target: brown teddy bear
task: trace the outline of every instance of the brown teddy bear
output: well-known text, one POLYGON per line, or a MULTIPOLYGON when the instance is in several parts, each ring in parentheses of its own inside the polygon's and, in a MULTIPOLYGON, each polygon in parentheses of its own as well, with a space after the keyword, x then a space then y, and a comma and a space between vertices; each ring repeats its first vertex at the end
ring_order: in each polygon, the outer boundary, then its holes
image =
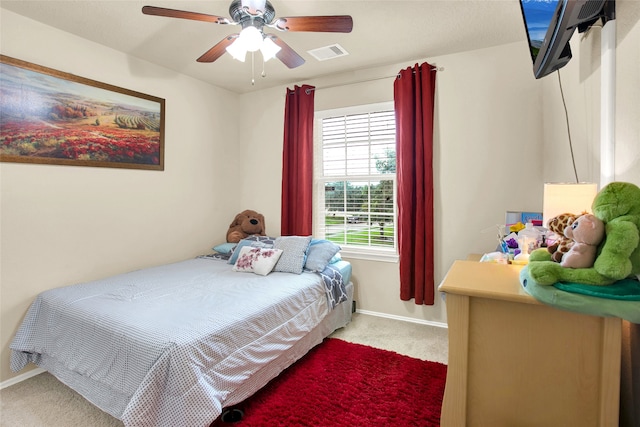
POLYGON ((265 223, 264 216, 253 210, 244 210, 238 214, 230 225, 226 237, 228 243, 236 243, 250 235, 260 235, 265 236, 265 223))
POLYGON ((565 229, 565 233, 566 237, 571 238, 574 242, 569 251, 562 257, 561 266, 567 268, 588 268, 592 267, 596 258, 598 246, 605 237, 605 225, 600 219, 590 214, 579 216, 570 226, 565 229))

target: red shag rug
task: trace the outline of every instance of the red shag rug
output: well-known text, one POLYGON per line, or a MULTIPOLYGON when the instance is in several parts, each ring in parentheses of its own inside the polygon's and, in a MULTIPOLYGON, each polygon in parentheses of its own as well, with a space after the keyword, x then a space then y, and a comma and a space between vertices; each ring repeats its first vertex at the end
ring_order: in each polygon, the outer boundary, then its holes
POLYGON ((246 401, 234 407, 245 413, 240 421, 233 421, 229 414, 213 423, 211 427, 262 427, 266 426, 291 427, 342 427, 346 426, 369 427, 381 427, 385 426, 402 427, 414 426, 424 427, 439 426, 447 366, 440 363, 424 361, 393 352, 331 338, 314 348, 306 355, 246 401))

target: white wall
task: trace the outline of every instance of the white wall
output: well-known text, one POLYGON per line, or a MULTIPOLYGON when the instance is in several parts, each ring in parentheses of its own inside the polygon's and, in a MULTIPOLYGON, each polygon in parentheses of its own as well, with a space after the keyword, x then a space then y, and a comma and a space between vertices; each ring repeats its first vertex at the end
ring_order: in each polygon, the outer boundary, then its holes
POLYGON ((139 60, 2 10, 1 19, 2 54, 110 84, 160 97, 166 99, 165 148, 165 171, 158 171, 0 163, 0 234, 1 294, 0 381, 15 375, 9 371, 9 345, 18 325, 35 296, 43 290, 163 263, 181 260, 209 252, 212 244, 223 241, 229 223, 241 206, 227 180, 236 175, 239 164, 235 142, 238 138, 237 129, 229 124, 235 122, 238 110, 238 100, 235 94, 139 60))
MULTIPOLYGON (((532 78, 527 47, 524 41, 517 44, 427 59, 431 63, 446 68, 437 74, 434 171, 435 179, 436 279, 439 284, 454 260, 464 258, 470 253, 492 252, 496 245, 497 224, 504 223, 505 210, 541 210, 542 178, 540 83, 532 78)), ((284 96, 287 90, 283 87, 241 96, 241 107, 248 117, 258 116, 258 126, 242 126, 240 137, 245 179, 240 194, 245 205, 252 203, 259 205, 266 216, 270 233, 279 233, 284 96)), ((435 306, 416 306, 413 301, 404 302, 399 299, 398 264, 349 259, 352 263, 357 302, 359 309, 430 322, 446 322, 445 304, 437 296, 435 306)), ((393 100, 393 78, 399 70, 414 64, 409 62, 306 82, 316 86, 315 111, 393 100)))
MULTIPOLYGON (((574 35, 570 43, 574 57, 560 72, 568 113, 574 153, 579 180, 600 183, 600 81, 601 28, 595 25, 588 33, 574 35)), ((616 94, 615 145, 615 180, 631 182, 640 185, 640 87, 640 2, 632 0, 616 1, 616 94)), ((544 133, 544 182, 575 182, 571 159, 566 125, 557 75, 553 74, 543 78, 544 133)))

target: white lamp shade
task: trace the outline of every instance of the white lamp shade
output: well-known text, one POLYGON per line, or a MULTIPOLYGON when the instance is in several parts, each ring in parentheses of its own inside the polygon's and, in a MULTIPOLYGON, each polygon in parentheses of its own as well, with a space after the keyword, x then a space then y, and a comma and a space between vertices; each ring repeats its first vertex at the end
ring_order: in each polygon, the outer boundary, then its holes
POLYGON ((227 52, 235 59, 244 62, 246 57, 246 52, 254 52, 259 49, 263 56, 265 62, 274 57, 282 49, 269 37, 264 37, 261 31, 254 27, 250 26, 243 29, 233 43, 226 47, 227 52))
POLYGON ((592 213, 591 206, 597 193, 597 184, 593 183, 544 183, 543 208, 543 225, 546 227, 549 220, 554 217, 563 213, 582 214, 583 212, 592 213))
POLYGON ((263 36, 261 32, 257 28, 252 26, 248 26, 243 29, 240 33, 238 40, 236 42, 240 42, 245 49, 250 52, 254 52, 258 50, 262 46, 263 42, 263 36))
POLYGON ((264 40, 262 45, 260 49, 263 56, 265 62, 274 57, 282 48, 276 44, 273 40, 267 37, 264 40))
POLYGON ((238 38, 230 45, 226 47, 226 51, 235 59, 244 62, 245 60, 247 50, 244 47, 238 38))

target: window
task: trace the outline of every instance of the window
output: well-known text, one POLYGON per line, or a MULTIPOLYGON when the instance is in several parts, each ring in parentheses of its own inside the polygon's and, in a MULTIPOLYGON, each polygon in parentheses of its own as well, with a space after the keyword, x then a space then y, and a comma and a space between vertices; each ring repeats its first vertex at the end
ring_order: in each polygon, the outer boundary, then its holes
POLYGON ((396 196, 395 115, 392 102, 342 109, 317 112, 315 118, 314 156, 315 160, 314 173, 315 190, 314 197, 314 234, 339 244, 347 255, 378 259, 397 259, 396 220, 396 196))

